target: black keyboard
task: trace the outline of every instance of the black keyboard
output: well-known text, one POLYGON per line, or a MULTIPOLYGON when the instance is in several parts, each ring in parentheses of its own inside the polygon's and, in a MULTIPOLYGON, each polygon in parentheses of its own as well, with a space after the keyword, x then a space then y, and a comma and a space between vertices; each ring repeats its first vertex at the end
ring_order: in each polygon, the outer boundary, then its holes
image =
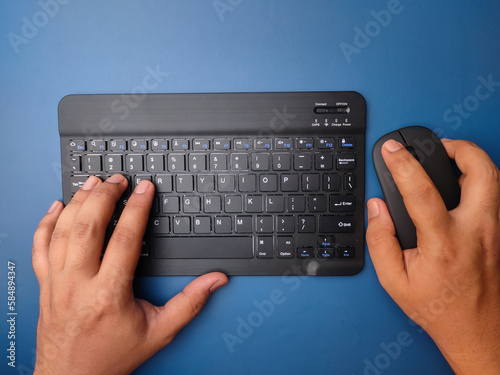
POLYGON ((290 93, 133 94, 129 95, 71 95, 62 99, 59 108, 59 126, 61 139, 63 198, 66 205, 91 174, 104 178, 120 172, 129 179, 129 187, 118 203, 108 229, 108 239, 132 190, 143 179, 154 182, 156 193, 137 271, 137 275, 197 275, 212 271, 221 271, 229 275, 354 275, 362 269, 364 261, 364 188, 366 108, 364 98, 356 92, 295 92, 290 93))

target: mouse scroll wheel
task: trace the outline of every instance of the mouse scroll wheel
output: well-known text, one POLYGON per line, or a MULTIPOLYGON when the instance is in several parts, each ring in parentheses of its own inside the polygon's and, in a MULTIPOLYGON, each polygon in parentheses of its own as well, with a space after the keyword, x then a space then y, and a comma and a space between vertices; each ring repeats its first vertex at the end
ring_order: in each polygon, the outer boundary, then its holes
POLYGON ((418 156, 415 150, 412 146, 406 146, 406 148, 414 157, 418 162, 419 160, 418 156))

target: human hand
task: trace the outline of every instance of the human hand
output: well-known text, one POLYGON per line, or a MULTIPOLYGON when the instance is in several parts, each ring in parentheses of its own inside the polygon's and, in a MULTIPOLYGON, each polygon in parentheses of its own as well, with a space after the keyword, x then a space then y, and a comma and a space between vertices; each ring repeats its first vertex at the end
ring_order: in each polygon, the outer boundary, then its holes
POLYGON ((129 373, 172 340, 178 332, 200 312, 213 291, 226 284, 228 280, 224 274, 214 272, 197 278, 163 306, 157 307, 144 300, 133 298, 132 283, 154 194, 154 185, 148 181, 142 181, 129 198, 101 261, 101 254, 107 225, 111 217, 116 203, 126 188, 128 182, 122 175, 114 175, 103 183, 98 177, 90 177, 64 209, 61 202, 55 202, 41 221, 34 236, 33 253, 33 266, 40 285, 40 313, 37 331, 37 350, 35 374, 122 374, 129 373))
POLYGON ((458 207, 448 212, 440 195, 416 159, 398 143, 392 140, 385 143, 382 148, 382 155, 403 197, 407 210, 417 229, 417 248, 402 251, 395 235, 395 229, 386 205, 381 199, 369 199, 368 204, 368 214, 367 243, 376 272, 383 287, 407 315, 427 332, 435 342, 453 369, 458 374, 500 374, 500 172, 485 152, 471 142, 442 140, 450 159, 454 159, 462 173, 459 182, 461 189, 461 200, 458 207))

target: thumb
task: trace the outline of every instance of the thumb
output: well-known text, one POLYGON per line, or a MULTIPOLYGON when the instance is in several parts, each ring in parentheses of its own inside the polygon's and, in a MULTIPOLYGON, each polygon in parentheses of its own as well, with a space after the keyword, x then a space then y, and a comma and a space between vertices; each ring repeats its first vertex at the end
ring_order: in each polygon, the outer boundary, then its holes
POLYGON ((369 200, 367 204, 368 212, 368 225, 366 233, 366 240, 370 255, 380 282, 384 288, 392 298, 397 298, 401 291, 405 290, 408 286, 408 282, 404 258, 404 254, 397 239, 394 224, 391 218, 386 205, 382 200, 375 198, 369 200))
POLYGON ((180 330, 196 317, 203 308, 213 292, 228 283, 228 279, 225 274, 218 272, 213 272, 201 276, 197 278, 190 283, 179 293, 171 299, 163 306, 158 308, 158 313, 154 323, 150 330, 152 338, 152 342, 159 344, 160 348, 170 343, 180 330))

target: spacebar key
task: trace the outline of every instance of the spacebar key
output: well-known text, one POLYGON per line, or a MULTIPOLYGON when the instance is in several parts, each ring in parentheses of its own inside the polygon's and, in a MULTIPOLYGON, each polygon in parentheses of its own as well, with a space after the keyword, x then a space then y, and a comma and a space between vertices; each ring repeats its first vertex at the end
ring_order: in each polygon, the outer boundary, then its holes
POLYGON ((253 258, 253 242, 252 237, 246 236, 240 236, 238 237, 159 237, 152 240, 153 252, 154 258, 186 259, 216 259, 229 258, 246 259, 253 258))

